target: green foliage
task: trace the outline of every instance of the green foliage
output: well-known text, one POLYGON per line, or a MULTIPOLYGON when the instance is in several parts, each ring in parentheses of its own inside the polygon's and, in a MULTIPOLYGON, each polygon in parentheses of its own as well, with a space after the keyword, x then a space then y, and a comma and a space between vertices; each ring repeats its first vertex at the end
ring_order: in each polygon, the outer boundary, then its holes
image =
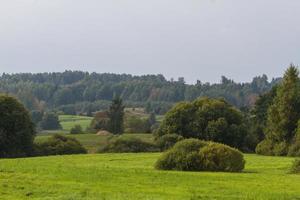
POLYGON ((299 139, 297 140, 293 143, 290 145, 288 152, 288 156, 296 157, 300 157, 300 141, 299 139))
POLYGON ((62 128, 59 121, 58 115, 54 113, 48 113, 44 114, 43 118, 40 124, 40 127, 44 130, 55 130, 60 129, 62 128))
POLYGON ((25 109, 23 105, 14 98, 6 95, 0 95, 0 157, 17 157, 28 156, 32 153, 33 141, 35 136, 35 132, 34 125, 27 110, 25 109))
POLYGON ((161 157, 159 158, 155 164, 155 168, 157 169, 168 170, 189 171, 198 171, 202 170, 202 164, 200 159, 199 152, 200 149, 208 144, 203 141, 195 139, 187 139, 178 142, 170 150, 163 153, 161 157))
POLYGON ((253 81, 249 83, 236 83, 222 76, 222 82, 218 84, 201 83, 201 80, 194 84, 187 84, 181 79, 177 81, 172 80, 168 81, 161 75, 154 75, 136 76, 124 74, 104 74, 90 73, 78 71, 66 71, 61 73, 42 73, 34 74, 30 73, 10 74, 4 74, 0 75, 0 92, 12 94, 22 101, 29 110, 37 110, 58 109, 67 114, 78 114, 82 113, 86 114, 102 110, 107 110, 109 106, 114 94, 120 95, 127 107, 146 107, 148 113, 154 112, 157 114, 163 114, 168 111, 174 102, 185 101, 190 101, 202 96, 207 96, 213 98, 217 98, 222 97, 232 104, 238 107, 249 106, 253 105, 257 96, 270 90, 278 81, 277 79, 268 82, 266 75, 253 78, 253 81))
POLYGON ((296 159, 293 163, 293 164, 290 170, 291 173, 299 174, 300 172, 300 159, 296 159))
POLYGON ((55 134, 47 140, 43 142, 35 144, 35 155, 38 156, 58 155, 73 154, 83 154, 87 153, 86 149, 74 138, 70 137, 66 137, 61 135, 55 134))
POLYGON ((88 130, 92 132, 96 132, 100 130, 109 130, 109 117, 107 112, 105 111, 101 112, 97 112, 94 117, 90 124, 90 125, 88 129, 88 130))
POLYGON ((156 138, 156 142, 155 140, 157 146, 159 147, 161 151, 164 151, 171 148, 172 147, 178 142, 184 139, 183 138, 183 137, 179 135, 175 134, 168 134, 164 135, 158 138, 156 138))
POLYGON ((83 132, 82 127, 81 126, 77 124, 78 125, 75 125, 72 129, 71 127, 70 134, 82 134, 83 132))
POLYGON ((215 143, 209 143, 209 144, 201 149, 200 150, 199 155, 200 153, 200 158, 203 170, 208 171, 215 171, 234 172, 240 172, 244 169, 245 163, 245 161, 242 153, 239 151, 226 145, 215 143))
POLYGON ((271 147, 269 144, 269 150, 267 149, 268 145, 263 145, 259 146, 257 152, 269 155, 277 155, 281 156, 289 154, 289 155, 296 154, 297 145, 292 144, 295 140, 296 135, 297 131, 298 121, 300 117, 300 85, 299 72, 296 66, 291 65, 286 71, 282 83, 278 87, 273 102, 269 107, 267 115, 267 119, 265 135, 267 142, 261 144, 273 143, 271 147), (289 147, 291 145, 294 147, 289 147))
POLYGON ((274 146, 273 142, 270 140, 267 139, 262 141, 257 145, 255 152, 256 151, 257 154, 269 156, 275 155, 274 154, 273 150, 274 146))
POLYGON ((210 140, 227 144, 238 148, 242 148, 246 145, 244 141, 247 134, 247 129, 243 123, 243 114, 223 100, 204 98, 200 98, 190 103, 188 102, 182 102, 173 107, 166 115, 158 131, 158 135, 170 134, 175 133, 181 135, 186 138, 197 138, 205 140, 210 140))
POLYGON ((109 121, 108 123, 109 131, 114 134, 122 134, 124 131, 124 123, 123 125, 124 117, 124 106, 122 100, 119 96, 116 96, 113 100, 108 112, 109 121))
POLYGON ((274 102, 271 106, 268 111, 268 116, 266 137, 272 140, 277 141, 285 141, 289 142, 293 139, 295 132, 296 127, 297 129, 297 123, 300 117, 300 87, 299 73, 297 68, 292 65, 286 71, 282 82, 279 86, 275 97, 274 102))
POLYGON ((151 127, 148 119, 143 118, 136 116, 129 116, 125 118, 124 124, 125 132, 130 133, 150 133, 151 131, 151 127))
POLYGON ((155 152, 158 150, 156 146, 153 144, 149 142, 147 142, 135 137, 127 137, 117 136, 119 137, 114 137, 109 139, 106 144, 105 144, 99 148, 98 152, 101 153, 129 153, 148 152, 155 152))
POLYGON ((165 170, 193 171, 215 171, 236 172, 241 172, 244 168, 245 162, 242 153, 237 150, 225 145, 216 143, 208 142, 208 143, 200 140, 194 139, 186 139, 188 140, 183 140, 175 144, 175 146, 168 151, 163 154, 157 161, 154 168, 165 170))

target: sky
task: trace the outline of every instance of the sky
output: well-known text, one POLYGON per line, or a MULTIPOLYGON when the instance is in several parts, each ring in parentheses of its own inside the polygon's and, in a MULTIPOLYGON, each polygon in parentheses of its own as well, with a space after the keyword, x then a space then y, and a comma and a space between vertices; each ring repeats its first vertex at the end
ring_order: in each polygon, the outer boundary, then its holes
POLYGON ((254 76, 265 74, 270 78, 281 76, 290 63, 300 64, 300 0, 294 0, 126 0, 0 0, 0 73, 37 72, 57 72, 67 70, 79 70, 93 72, 125 73, 138 75, 149 74, 163 74, 168 79, 172 78, 185 77, 186 81, 192 83, 198 80, 205 82, 219 82, 222 75, 240 82, 250 82, 254 76))

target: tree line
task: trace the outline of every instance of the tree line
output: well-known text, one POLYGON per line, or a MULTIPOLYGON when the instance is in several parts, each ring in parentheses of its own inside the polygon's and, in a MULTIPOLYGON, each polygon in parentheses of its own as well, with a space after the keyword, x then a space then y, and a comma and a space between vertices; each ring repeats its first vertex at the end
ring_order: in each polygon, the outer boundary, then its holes
POLYGON ((207 83, 203 83, 199 80, 194 84, 187 84, 183 77, 176 80, 168 80, 162 75, 153 75, 135 76, 126 74, 92 73, 77 71, 67 71, 60 73, 40 73, 34 74, 30 73, 8 74, 3 73, 0 77, 0 92, 10 94, 15 96, 24 104, 26 108, 32 111, 37 110, 52 110, 61 111, 67 114, 75 114, 84 113, 89 114, 96 111, 108 109, 111 101, 115 95, 120 96, 123 100, 126 107, 143 107, 150 113, 163 114, 170 109, 173 104, 180 101, 190 101, 203 96, 214 98, 222 97, 231 104, 237 107, 249 107, 253 105, 259 95, 268 91, 281 80, 279 79, 273 79, 269 82, 266 75, 256 77, 249 83, 237 83, 223 76, 220 83, 213 84, 207 83))

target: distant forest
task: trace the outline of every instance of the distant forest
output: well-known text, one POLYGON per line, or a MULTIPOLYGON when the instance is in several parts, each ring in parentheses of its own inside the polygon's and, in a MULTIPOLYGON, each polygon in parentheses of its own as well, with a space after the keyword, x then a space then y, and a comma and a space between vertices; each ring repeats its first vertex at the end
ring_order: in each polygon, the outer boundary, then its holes
POLYGON ((107 109, 114 95, 119 95, 124 101, 127 107, 144 107, 147 112, 154 112, 157 114, 163 114, 175 103, 180 101, 191 100, 204 96, 216 98, 224 98, 229 102, 239 108, 248 108, 253 106, 258 96, 268 91, 282 79, 279 78, 268 81, 268 77, 264 75, 253 78, 252 82, 248 83, 237 83, 223 76, 218 84, 203 83, 199 80, 194 84, 187 84, 183 77, 176 80, 168 80, 162 75, 152 75, 136 76, 125 74, 95 73, 91 73, 79 71, 66 71, 61 73, 40 73, 34 74, 30 73, 8 74, 3 73, 0 77, 0 92, 10 94, 17 97, 30 111, 39 110, 50 110, 61 111, 67 114, 86 114, 101 110, 107 109))

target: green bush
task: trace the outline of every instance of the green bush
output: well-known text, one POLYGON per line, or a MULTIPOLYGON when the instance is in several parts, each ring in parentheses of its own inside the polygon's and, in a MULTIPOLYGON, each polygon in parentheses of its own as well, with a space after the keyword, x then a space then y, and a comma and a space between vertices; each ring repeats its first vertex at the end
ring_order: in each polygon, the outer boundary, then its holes
POLYGON ((79 141, 74 138, 70 137, 66 137, 61 135, 55 134, 46 141, 44 142, 35 144, 35 152, 36 156, 41 156, 56 155, 75 154, 83 154, 87 153, 86 149, 79 143, 79 141))
POLYGON ((213 141, 222 143, 241 149, 249 149, 249 147, 245 140, 248 132, 244 122, 245 119, 242 113, 222 99, 200 98, 192 102, 182 102, 175 105, 171 110, 167 112, 157 132, 159 136, 175 133, 184 137, 185 138, 196 138, 202 140, 213 141))
POLYGON ((114 137, 107 141, 107 143, 103 146, 99 148, 98 152, 101 153, 127 153, 148 152, 154 152, 158 151, 158 149, 154 144, 147 142, 144 141, 138 138, 130 137, 126 138, 128 137, 117 136, 119 137, 114 137))
POLYGON ((155 165, 156 170, 157 169, 168 170, 191 171, 198 171, 202 170, 201 160, 200 159, 199 152, 200 148, 201 148, 208 144, 200 140, 194 139, 187 139, 181 141, 177 143, 168 151, 163 154, 157 161, 155 165))
POLYGON ((274 145, 272 141, 265 139, 256 146, 256 150, 255 150, 257 154, 269 156, 273 156, 274 155, 273 151, 274 145))
POLYGON ((202 167, 205 171, 213 171, 234 172, 239 172, 243 170, 245 165, 245 161, 243 157, 243 154, 239 151, 226 145, 221 144, 217 143, 209 143, 209 144, 201 149, 199 153, 200 155, 202 167))
POLYGON ((296 141, 296 142, 292 144, 289 148, 288 152, 288 156, 299 157, 300 157, 300 141, 296 141))
POLYGON ((0 158, 7 157, 20 157, 29 156, 32 154, 33 146, 33 142, 35 135, 35 130, 34 125, 27 110, 25 108, 19 101, 12 97, 5 95, 0 95, 0 158))
POLYGON ((79 125, 75 125, 75 126, 71 128, 70 133, 71 134, 82 134, 83 132, 82 127, 79 125))
POLYGON ((296 159, 293 164, 291 168, 291 173, 295 173, 296 174, 300 173, 300 159, 296 159))
POLYGON ((282 142, 274 144, 273 150, 273 154, 276 156, 286 156, 288 152, 288 143, 284 142, 282 142))
POLYGON ((194 139, 186 139, 188 140, 183 140, 175 144, 171 149, 166 152, 159 158, 155 164, 155 169, 169 170, 192 171, 216 171, 235 172, 239 172, 243 170, 245 163, 242 153, 235 149, 225 145, 217 143, 207 143, 200 140, 194 139))
POLYGON ((157 145, 160 149, 162 151, 164 151, 171 148, 172 147, 178 142, 184 139, 183 138, 183 137, 179 135, 175 134, 167 134, 165 135, 164 135, 156 139, 156 141, 155 141, 157 145))

